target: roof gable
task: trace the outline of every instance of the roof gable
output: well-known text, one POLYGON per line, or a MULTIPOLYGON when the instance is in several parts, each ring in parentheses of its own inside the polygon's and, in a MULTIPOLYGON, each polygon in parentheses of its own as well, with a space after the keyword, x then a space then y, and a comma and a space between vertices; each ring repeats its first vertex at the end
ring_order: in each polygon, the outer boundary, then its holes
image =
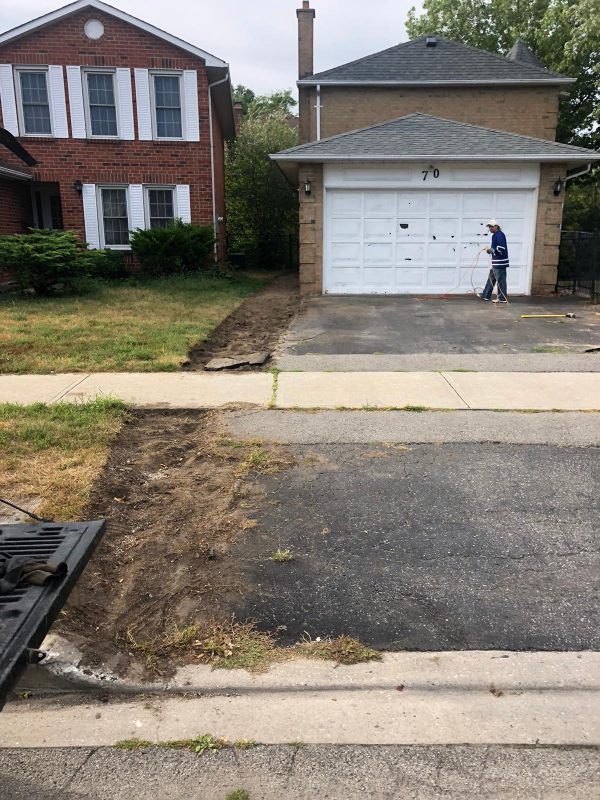
POLYGON ((76 0, 71 3, 56 10, 0 34, 0 46, 60 20, 69 15, 87 8, 95 9, 130 24, 204 60, 207 67, 227 68, 228 64, 224 61, 209 53, 152 25, 99 0, 76 0))
POLYGON ((561 76, 529 61, 513 60, 497 54, 438 37, 422 36, 352 62, 321 72, 299 81, 298 85, 331 84, 376 84, 381 85, 462 84, 565 83, 571 83, 574 79, 561 76), (436 42, 434 46, 427 46, 427 40, 433 38, 436 42))
POLYGON ((543 68, 543 66, 534 53, 520 38, 518 37, 513 46, 507 54, 506 59, 523 64, 527 64, 543 68))
POLYGON ((342 160, 388 160, 405 161, 434 158, 450 160, 498 160, 503 161, 518 160, 563 162, 600 160, 600 153, 582 148, 546 140, 449 120, 415 112, 400 118, 361 129, 305 144, 274 154, 275 161, 305 161, 320 162, 342 160))

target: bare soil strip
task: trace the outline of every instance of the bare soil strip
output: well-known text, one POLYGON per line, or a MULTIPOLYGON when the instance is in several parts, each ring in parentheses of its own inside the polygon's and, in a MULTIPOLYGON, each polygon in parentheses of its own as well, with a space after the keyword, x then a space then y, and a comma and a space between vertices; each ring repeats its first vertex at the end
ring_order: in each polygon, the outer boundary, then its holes
MULTIPOLYGON (((290 320, 299 308, 298 273, 286 273, 273 281, 261 291, 247 299, 216 328, 207 339, 192 348, 182 368, 189 370, 201 370, 212 358, 237 356, 260 351, 273 351, 283 333, 287 330, 290 320)), ((269 368, 269 361, 265 366, 257 368, 250 366, 237 368, 245 371, 269 368)))

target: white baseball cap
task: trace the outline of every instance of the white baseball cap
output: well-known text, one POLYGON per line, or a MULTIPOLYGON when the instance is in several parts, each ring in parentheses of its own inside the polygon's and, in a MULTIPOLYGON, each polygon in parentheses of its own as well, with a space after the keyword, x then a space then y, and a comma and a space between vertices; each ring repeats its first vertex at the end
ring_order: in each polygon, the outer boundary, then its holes
POLYGON ((486 224, 487 227, 498 226, 498 222, 494 219, 490 219, 486 224))

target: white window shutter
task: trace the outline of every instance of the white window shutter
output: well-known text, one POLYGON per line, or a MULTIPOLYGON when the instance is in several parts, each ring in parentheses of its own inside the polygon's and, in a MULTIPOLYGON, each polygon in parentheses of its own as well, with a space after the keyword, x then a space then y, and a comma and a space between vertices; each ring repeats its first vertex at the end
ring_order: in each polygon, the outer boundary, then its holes
POLYGON ((12 65, 8 64, 0 64, 0 102, 2 107, 3 125, 5 129, 15 136, 19 136, 17 109, 12 65))
POLYGON ((62 66, 54 66, 52 65, 48 67, 48 77, 49 91, 52 119, 52 127, 53 135, 57 138, 69 138, 66 105, 63 74, 63 70, 62 66))
POLYGON ((117 68, 116 75, 119 116, 119 135, 121 139, 128 140, 134 140, 135 136, 134 131, 133 104, 132 97, 131 72, 129 68, 117 68))
POLYGON ((66 66, 67 78, 72 134, 73 138, 86 138, 86 130, 81 69, 79 66, 66 66))
POLYGON ((194 70, 184 70, 183 75, 185 118, 185 139, 188 141, 199 141, 200 137, 199 124, 198 92, 197 83, 197 72, 194 70))
POLYGON ((149 73, 147 69, 141 69, 137 68, 134 70, 136 93, 137 114, 138 128, 138 136, 140 140, 152 140, 152 121, 150 92, 149 73))
POLYGON ((85 231, 85 238, 91 249, 100 249, 99 221, 98 216, 96 185, 92 184, 83 184, 82 195, 84 213, 85 231))
POLYGON ((181 219, 185 223, 191 223, 190 185, 176 185, 176 197, 177 207, 176 216, 181 219))
POLYGON ((144 195, 142 185, 129 185, 129 212, 131 229, 146 229, 144 209, 144 195))

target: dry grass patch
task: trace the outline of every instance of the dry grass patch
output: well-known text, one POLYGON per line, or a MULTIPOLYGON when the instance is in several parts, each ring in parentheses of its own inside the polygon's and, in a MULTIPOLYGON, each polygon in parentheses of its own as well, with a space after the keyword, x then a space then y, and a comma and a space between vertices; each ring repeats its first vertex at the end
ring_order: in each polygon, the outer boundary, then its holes
POLYGON ((204 340, 246 298, 263 287, 268 276, 253 276, 238 274, 228 280, 197 275, 93 284, 85 295, 64 297, 24 297, 6 296, 0 298, 0 373, 39 373, 81 371, 166 371, 179 369, 192 346, 204 340))
POLYGON ((105 464, 111 443, 121 426, 127 412, 124 404, 114 400, 98 400, 90 403, 48 405, 40 403, 29 406, 10 404, 0 404, 0 484, 6 499, 41 498, 42 502, 35 513, 54 519, 71 519, 79 517, 88 503, 91 486, 105 464))

